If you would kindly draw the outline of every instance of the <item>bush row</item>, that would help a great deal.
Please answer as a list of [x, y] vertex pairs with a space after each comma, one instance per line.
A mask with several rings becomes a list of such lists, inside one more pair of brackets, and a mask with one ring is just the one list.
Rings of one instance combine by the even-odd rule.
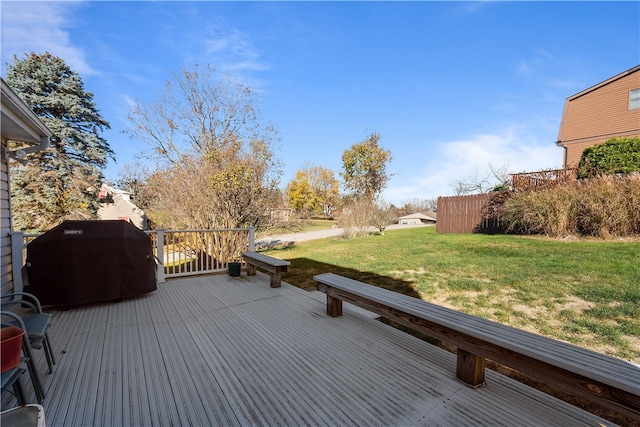
[[595, 145], [584, 150], [578, 168], [578, 178], [591, 178], [605, 174], [607, 175], [640, 171], [640, 137], [630, 138], [620, 138], [616, 137], [608, 140], [603, 144]]
[[573, 184], [515, 194], [506, 201], [500, 213], [502, 223], [508, 232], [523, 234], [543, 234], [554, 237], [573, 235], [600, 237], [604, 238], [614, 236], [640, 236], [640, 173], [636, 172], [625, 175], [606, 175], [578, 181]]

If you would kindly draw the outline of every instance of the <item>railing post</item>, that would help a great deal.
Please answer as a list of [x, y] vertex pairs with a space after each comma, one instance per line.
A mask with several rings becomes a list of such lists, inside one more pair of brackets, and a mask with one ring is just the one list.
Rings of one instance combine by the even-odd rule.
[[11, 246], [11, 259], [12, 265], [13, 287], [13, 292], [23, 292], [24, 288], [24, 284], [22, 278], [22, 268], [25, 262], [23, 255], [24, 246], [23, 242], [24, 236], [22, 231], [17, 231], [13, 232], [10, 232]]
[[249, 227], [249, 246], [248, 250], [251, 251], [255, 251], [255, 227]]
[[156, 232], [157, 236], [156, 255], [158, 264], [157, 275], [157, 283], [165, 283], [164, 258], [164, 229], [157, 229]]

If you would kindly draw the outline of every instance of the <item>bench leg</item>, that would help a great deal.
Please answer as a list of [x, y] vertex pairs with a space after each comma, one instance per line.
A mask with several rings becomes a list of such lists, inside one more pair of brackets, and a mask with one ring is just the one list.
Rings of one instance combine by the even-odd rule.
[[281, 282], [282, 272], [278, 269], [275, 273], [271, 273], [270, 276], [270, 287], [273, 288], [278, 288], [281, 286]]
[[247, 275], [250, 276], [256, 275], [256, 266], [252, 264], [248, 263], [247, 264]]
[[327, 294], [327, 314], [331, 316], [332, 317], [337, 317], [342, 315], [342, 300], [331, 296]]
[[485, 385], [485, 361], [484, 357], [479, 356], [458, 347], [457, 352], [457, 366], [456, 375], [459, 380], [472, 387], [481, 387]]

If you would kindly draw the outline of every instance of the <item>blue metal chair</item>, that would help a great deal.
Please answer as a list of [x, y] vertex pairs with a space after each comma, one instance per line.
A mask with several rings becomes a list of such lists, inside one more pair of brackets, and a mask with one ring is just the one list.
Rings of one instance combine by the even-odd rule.
[[[32, 349], [28, 335], [25, 333], [22, 338], [22, 346], [24, 361], [26, 362], [38, 403], [42, 404], [44, 400], [45, 396], [44, 388], [41, 381], [36, 367]], [[13, 312], [9, 311], [0, 311], [0, 316], [2, 319], [2, 326], [16, 326], [26, 331], [26, 327], [20, 316]]]
[[48, 335], [48, 330], [51, 324], [52, 316], [51, 314], [43, 312], [39, 301], [33, 294], [22, 292], [16, 292], [2, 295], [2, 310], [14, 314], [6, 316], [13, 318], [13, 325], [18, 326], [16, 319], [19, 318], [23, 324], [22, 328], [24, 329], [29, 340], [31, 348], [38, 349], [44, 349], [45, 354], [49, 370], [49, 374], [53, 372], [53, 367], [55, 360]]
[[1, 373], [1, 387], [3, 391], [9, 391], [11, 387], [13, 390], [13, 394], [17, 400], [18, 404], [22, 406], [27, 404], [25, 394], [24, 387], [22, 383], [21, 378], [25, 371], [24, 364], [26, 362], [26, 358], [22, 358], [19, 365], [13, 368]]

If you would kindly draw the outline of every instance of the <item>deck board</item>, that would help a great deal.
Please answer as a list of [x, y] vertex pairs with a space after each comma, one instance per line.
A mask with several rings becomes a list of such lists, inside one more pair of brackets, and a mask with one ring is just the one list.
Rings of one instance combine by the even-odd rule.
[[[76, 307], [66, 311], [55, 310], [51, 336], [58, 361], [53, 374], [42, 375], [47, 395], [44, 406], [48, 426], [154, 426], [177, 425], [263, 426], [300, 425], [334, 426], [505, 425], [613, 425], [608, 422], [490, 371], [486, 389], [470, 389], [455, 379], [455, 356], [374, 320], [371, 314], [345, 304], [345, 315], [338, 318], [327, 317], [324, 295], [306, 292], [283, 283], [281, 288], [270, 288], [268, 274], [232, 278], [221, 274], [168, 280], [152, 294], [119, 302]], [[45, 373], [46, 363], [38, 350], [40, 372]], [[10, 397], [3, 397], [3, 408], [12, 404]], [[26, 391], [33, 397], [31, 386]]]

